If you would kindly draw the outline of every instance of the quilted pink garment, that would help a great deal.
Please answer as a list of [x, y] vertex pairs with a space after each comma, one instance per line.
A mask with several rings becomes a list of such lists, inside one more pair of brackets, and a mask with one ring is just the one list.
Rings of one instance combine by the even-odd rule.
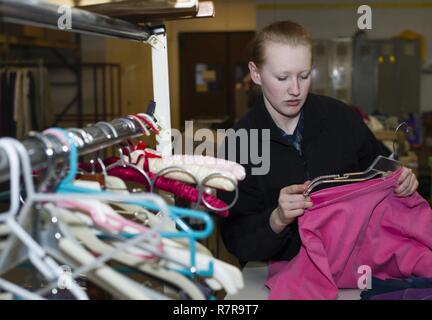
[[337, 299], [338, 288], [357, 288], [358, 279], [364, 273], [358, 273], [358, 268], [363, 265], [370, 266], [373, 276], [383, 279], [390, 278], [403, 278], [411, 276], [432, 277], [432, 211], [428, 203], [417, 193], [405, 198], [395, 197], [394, 190], [400, 170], [389, 177], [325, 189], [310, 195], [314, 206], [306, 211], [298, 220], [302, 246], [298, 255], [290, 261], [270, 262], [269, 273], [266, 284], [270, 290], [269, 299]]

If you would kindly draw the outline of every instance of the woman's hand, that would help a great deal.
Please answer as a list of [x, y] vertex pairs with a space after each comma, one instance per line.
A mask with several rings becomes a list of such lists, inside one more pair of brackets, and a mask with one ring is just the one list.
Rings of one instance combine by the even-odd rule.
[[402, 172], [398, 179], [397, 184], [394, 191], [398, 197], [407, 197], [413, 194], [417, 189], [419, 184], [417, 179], [415, 175], [410, 168], [403, 167]]
[[270, 225], [272, 229], [275, 233], [280, 233], [285, 227], [293, 222], [297, 217], [302, 215], [305, 209], [312, 207], [312, 203], [310, 197], [306, 197], [302, 194], [310, 183], [310, 181], [306, 181], [304, 184], [298, 185], [292, 185], [284, 188], [280, 190], [279, 198], [278, 202], [278, 206], [272, 213], [270, 217]]

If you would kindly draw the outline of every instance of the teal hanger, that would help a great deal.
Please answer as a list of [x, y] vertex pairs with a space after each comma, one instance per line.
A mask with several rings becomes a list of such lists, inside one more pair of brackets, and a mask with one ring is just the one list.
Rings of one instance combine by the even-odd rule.
[[[194, 210], [172, 206], [168, 206], [170, 218], [179, 226], [182, 231], [172, 232], [160, 232], [161, 236], [167, 238], [189, 238], [189, 247], [191, 255], [190, 259], [191, 270], [178, 270], [187, 275], [197, 275], [206, 277], [213, 276], [214, 265], [211, 261], [207, 270], [198, 270], [195, 268], [196, 264], [196, 240], [209, 237], [214, 228], [214, 223], [208, 214]], [[58, 185], [56, 191], [59, 193], [74, 193], [97, 194], [111, 194], [111, 192], [95, 190], [74, 185], [73, 182], [77, 173], [78, 163], [78, 151], [74, 141], [69, 132], [61, 128], [50, 128], [60, 133], [67, 139], [69, 151], [69, 172]], [[180, 218], [185, 217], [194, 219], [198, 219], [202, 221], [204, 225], [204, 230], [195, 230], [188, 226], [189, 225]], [[145, 200], [139, 201], [129, 201], [128, 199], [127, 203], [140, 206], [153, 211], [158, 211], [161, 209], [155, 204]], [[137, 235], [122, 233], [122, 235], [129, 238]]]

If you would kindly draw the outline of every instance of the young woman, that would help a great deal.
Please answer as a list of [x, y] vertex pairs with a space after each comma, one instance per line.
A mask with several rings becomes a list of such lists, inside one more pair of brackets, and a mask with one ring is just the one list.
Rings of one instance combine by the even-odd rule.
[[[378, 155], [389, 155], [387, 151], [353, 110], [342, 102], [332, 98], [309, 93], [311, 83], [312, 61], [312, 45], [310, 36], [303, 27], [293, 22], [284, 21], [271, 24], [258, 33], [254, 40], [252, 48], [252, 58], [249, 64], [251, 79], [262, 88], [262, 96], [246, 116], [235, 125], [234, 129], [270, 129], [270, 169], [267, 175], [252, 175], [250, 162], [245, 165], [247, 176], [239, 185], [239, 198], [230, 213], [230, 217], [222, 222], [222, 236], [227, 249], [243, 262], [262, 260], [290, 260], [298, 253], [301, 243], [298, 231], [297, 218], [303, 214], [304, 210], [313, 206], [309, 198], [302, 195], [311, 179], [323, 175], [361, 171], [366, 169]], [[414, 193], [418, 186], [418, 181], [410, 169], [404, 168], [394, 192], [399, 196], [405, 197]], [[230, 201], [229, 195], [221, 194], [223, 200]]]

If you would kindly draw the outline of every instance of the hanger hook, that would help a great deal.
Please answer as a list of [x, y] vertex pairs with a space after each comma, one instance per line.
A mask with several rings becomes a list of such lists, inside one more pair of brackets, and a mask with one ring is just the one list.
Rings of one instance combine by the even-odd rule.
[[78, 149], [72, 136], [69, 132], [64, 129], [58, 128], [51, 128], [44, 130], [43, 134], [49, 134], [53, 135], [59, 139], [64, 145], [64, 151], [69, 152], [69, 171], [60, 183], [62, 185], [71, 184], [76, 175], [77, 171], [78, 163]]
[[180, 166], [173, 165], [175, 166], [169, 166], [162, 169], [157, 172], [154, 176], [151, 182], [149, 193], [153, 193], [156, 182], [159, 177], [167, 175], [169, 173], [176, 172], [180, 172], [186, 174], [194, 180], [195, 184], [198, 186], [199, 194], [198, 198], [196, 202], [199, 205], [201, 202], [203, 193], [201, 184], [199, 180], [189, 169], [183, 168]]
[[[118, 134], [114, 126], [108, 122], [102, 121], [100, 121], [96, 123], [95, 126], [101, 128], [101, 129], [105, 134], [106, 132], [103, 128], [103, 127], [104, 126], [108, 127], [111, 131], [112, 135], [116, 138], [118, 137]], [[109, 135], [105, 135], [109, 138], [110, 138]], [[102, 128], [101, 125], [103, 125]]]
[[225, 179], [232, 183], [235, 188], [235, 195], [233, 200], [230, 204], [225, 207], [221, 208], [217, 208], [208, 203], [204, 196], [203, 195], [202, 200], [205, 206], [211, 210], [218, 212], [226, 211], [232, 208], [236, 203], [238, 199], [239, 195], [239, 191], [238, 186], [236, 180], [235, 180], [226, 174], [224, 173], [215, 173], [208, 175], [201, 181], [201, 186], [199, 187], [205, 187], [207, 182], [214, 178], [218, 178]]
[[[118, 135], [114, 127], [114, 126], [107, 122], [103, 121], [100, 121], [93, 125], [89, 124], [88, 127], [92, 127], [92, 126], [96, 127], [101, 130], [104, 134], [106, 139], [110, 139], [113, 137], [117, 139]], [[103, 175], [106, 177], [107, 175], [105, 164], [104, 164], [99, 155], [101, 153], [98, 151], [96, 151], [96, 160], [100, 166]], [[90, 162], [92, 166], [92, 174], [96, 173], [95, 172], [95, 160], [93, 157], [90, 161]], [[109, 130], [106, 129], [108, 128]]]
[[149, 115], [145, 113], [139, 113], [135, 116], [137, 117], [143, 121], [155, 134], [158, 134], [159, 132], [158, 125], [153, 118]]
[[50, 139], [46, 136], [38, 132], [34, 131], [30, 131], [27, 135], [29, 137], [37, 140], [43, 144], [47, 160], [47, 173], [45, 178], [40, 184], [38, 190], [41, 191], [46, 191], [51, 178], [58, 178], [58, 177], [55, 171], [54, 152], [54, 146]]
[[118, 148], [119, 155], [121, 156], [119, 156], [122, 167], [126, 167], [126, 164], [123, 157], [124, 155], [123, 148], [124, 147], [120, 146]]
[[136, 125], [135, 125], [134, 121], [131, 120], [131, 119], [123, 117], [116, 119], [116, 121], [120, 121], [122, 123], [126, 123], [127, 126], [131, 129], [136, 129]]
[[75, 137], [76, 136], [78, 135], [78, 137], [81, 141], [80, 140], [80, 145], [82, 148], [85, 144], [89, 144], [93, 141], [93, 137], [83, 129], [79, 128], [69, 128], [71, 129], [67, 129], [67, 131], [73, 133]]
[[406, 128], [404, 132], [407, 134], [409, 133], [410, 128], [406, 122], [401, 122], [396, 128], [394, 132], [393, 139], [393, 151], [392, 158], [397, 159], [399, 154], [399, 145], [398, 143], [398, 147], [396, 150], [397, 134], [398, 130], [403, 126], [407, 127]]
[[105, 177], [109, 176], [108, 175], [105, 164], [104, 163], [102, 159], [98, 156], [96, 160], [97, 160], [101, 168], [102, 173], [104, 176]]
[[127, 118], [131, 120], [137, 120], [141, 128], [141, 132], [147, 136], [151, 135], [150, 134], [150, 132], [147, 127], [145, 123], [140, 118], [135, 115], [128, 115]]

